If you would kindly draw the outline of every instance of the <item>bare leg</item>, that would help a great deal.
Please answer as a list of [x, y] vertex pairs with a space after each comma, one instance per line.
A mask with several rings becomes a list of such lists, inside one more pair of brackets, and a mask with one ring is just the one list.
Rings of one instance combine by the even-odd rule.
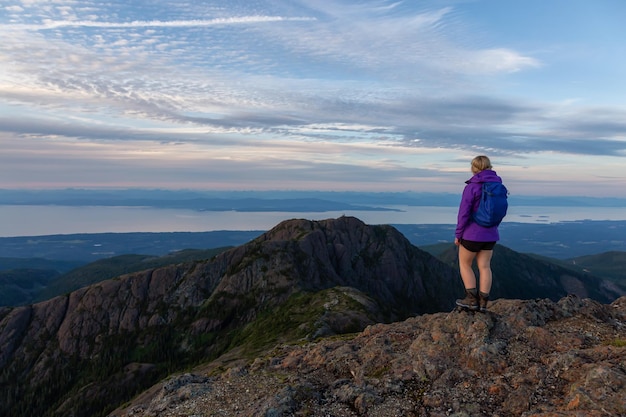
[[492, 259], [493, 251], [491, 250], [482, 250], [476, 254], [476, 259], [479, 272], [480, 292], [485, 294], [489, 294], [492, 284], [492, 273], [490, 264]]
[[473, 261], [476, 256], [476, 252], [471, 252], [461, 245], [459, 247], [459, 264], [460, 274], [464, 284], [465, 289], [472, 289], [477, 287], [476, 282], [476, 278], [472, 266]]

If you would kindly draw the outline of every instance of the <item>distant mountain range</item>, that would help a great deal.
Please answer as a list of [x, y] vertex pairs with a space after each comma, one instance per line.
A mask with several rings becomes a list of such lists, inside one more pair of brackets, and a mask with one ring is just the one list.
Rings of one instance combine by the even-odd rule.
[[[2, 258], [38, 258], [32, 262], [44, 260], [62, 261], [72, 265], [78, 265], [113, 256], [128, 254], [136, 254], [158, 256], [185, 249], [209, 249], [243, 244], [253, 239], [266, 230], [230, 231], [229, 230], [204, 232], [123, 233], [62, 234], [38, 236], [0, 237], [0, 270], [4, 269]], [[501, 226], [501, 244], [518, 252], [529, 253], [559, 259], [566, 259], [615, 251], [619, 252], [626, 251], [626, 221], [588, 221], [583, 221], [542, 224], [516, 223], [505, 222]], [[419, 247], [445, 242], [452, 243], [454, 234], [454, 224], [390, 224], [407, 237], [411, 243]], [[68, 271], [61, 265], [57, 265], [54, 269], [61, 268], [60, 272]]]
[[[219, 231], [194, 233], [120, 233], [57, 235], [30, 237], [0, 238], [0, 256], [7, 255], [11, 257], [0, 257], [0, 305], [23, 305], [53, 297], [108, 278], [153, 267], [194, 260], [208, 259], [221, 251], [249, 242], [260, 235], [262, 231]], [[589, 274], [607, 279], [626, 288], [626, 251], [610, 250], [616, 247], [624, 247], [620, 242], [626, 232], [626, 222], [588, 222], [570, 222], [546, 225], [520, 224], [502, 224], [503, 235], [508, 236], [496, 249], [505, 251], [508, 242], [515, 243], [515, 253], [521, 256], [519, 247], [529, 250], [529, 255], [547, 264], [566, 268], [578, 274]], [[454, 257], [442, 252], [454, 246], [449, 242], [453, 232], [453, 225], [394, 225], [412, 244], [443, 258], [454, 267]], [[575, 255], [591, 247], [598, 251], [605, 248], [609, 251], [590, 255], [585, 251], [581, 257]], [[432, 242], [443, 242], [434, 246]]]
[[[339, 192], [317, 191], [213, 191], [134, 189], [69, 189], [47, 190], [15, 190], [5, 189], [0, 191], [0, 205], [54, 205], [77, 206], [137, 206], [163, 208], [182, 208], [196, 210], [222, 211], [226, 210], [247, 211], [283, 211], [292, 212], [307, 211], [368, 210], [381, 210], [390, 205], [429, 206], [458, 206], [460, 196], [452, 193], [410, 192]], [[527, 206], [626, 207], [626, 198], [602, 198], [571, 196], [526, 196], [512, 194], [510, 198], [512, 204]]]
[[[436, 257], [412, 244], [392, 226], [369, 226], [350, 216], [323, 221], [291, 220], [282, 223], [245, 244], [213, 253], [186, 252], [168, 259], [129, 257], [100, 261], [65, 279], [67, 285], [87, 285], [42, 302], [13, 308], [0, 306], [0, 416], [103, 416], [168, 375], [212, 360], [227, 353], [235, 360], [250, 360], [276, 344], [293, 343], [360, 331], [372, 324], [405, 320], [413, 316], [452, 310], [455, 298], [463, 293], [455, 263], [454, 247], [446, 248]], [[493, 298], [547, 298], [555, 300], [569, 293], [606, 303], [625, 293], [614, 282], [560, 266], [500, 247], [495, 255]]]

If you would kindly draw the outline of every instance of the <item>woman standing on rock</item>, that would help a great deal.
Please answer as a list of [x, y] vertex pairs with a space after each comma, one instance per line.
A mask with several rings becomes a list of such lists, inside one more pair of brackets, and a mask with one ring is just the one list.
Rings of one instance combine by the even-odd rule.
[[[458, 256], [460, 273], [465, 289], [466, 294], [465, 298], [456, 300], [456, 305], [473, 310], [486, 311], [492, 283], [491, 261], [494, 247], [499, 238], [498, 226], [502, 218], [495, 221], [495, 225], [488, 223], [479, 224], [479, 220], [475, 216], [480, 204], [484, 183], [489, 183], [504, 190], [504, 214], [506, 214], [506, 189], [502, 184], [502, 180], [492, 169], [491, 162], [487, 156], [477, 156], [472, 160], [471, 167], [473, 175], [466, 183], [460, 203], [455, 234], [455, 244], [459, 249]], [[472, 267], [473, 260], [476, 259], [480, 279], [479, 291], [477, 287], [477, 280]]]

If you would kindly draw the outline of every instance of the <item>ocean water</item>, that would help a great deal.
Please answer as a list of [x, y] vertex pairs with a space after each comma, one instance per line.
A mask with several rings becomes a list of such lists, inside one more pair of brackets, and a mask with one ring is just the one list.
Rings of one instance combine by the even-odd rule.
[[[271, 212], [199, 211], [175, 209], [160, 209], [148, 207], [52, 206], [0, 205], [0, 237], [54, 235], [52, 234], [150, 232], [199, 232], [221, 230], [268, 230], [284, 220], [299, 218], [318, 220], [340, 217], [344, 215], [356, 217], [368, 224], [456, 224], [457, 207], [405, 206], [389, 206], [398, 211], [341, 211], [319, 212]], [[516, 206], [510, 208], [505, 222], [550, 223], [566, 221], [593, 220], [626, 220], [626, 208], [614, 207], [552, 207]]]

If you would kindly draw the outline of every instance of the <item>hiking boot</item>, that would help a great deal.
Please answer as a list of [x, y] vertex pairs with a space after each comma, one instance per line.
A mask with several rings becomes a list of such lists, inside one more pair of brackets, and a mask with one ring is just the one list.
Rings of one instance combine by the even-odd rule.
[[487, 306], [489, 298], [489, 294], [486, 294], [482, 292], [480, 292], [479, 297], [479, 308], [481, 312], [486, 312], [487, 310]]
[[466, 290], [466, 297], [463, 299], [456, 299], [456, 305], [460, 307], [466, 308], [472, 310], [479, 310], [479, 299], [475, 293], [477, 289], [473, 289], [473, 291], [469, 290]]

